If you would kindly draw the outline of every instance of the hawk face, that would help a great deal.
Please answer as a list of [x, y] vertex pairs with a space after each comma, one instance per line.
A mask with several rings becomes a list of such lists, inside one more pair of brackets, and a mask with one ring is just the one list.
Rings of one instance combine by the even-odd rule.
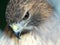
[[34, 28], [35, 27], [41, 26], [40, 25], [43, 20], [45, 20], [45, 18], [46, 18], [50, 15], [51, 11], [52, 10], [50, 6], [46, 1], [40, 0], [36, 1], [38, 0], [27, 0], [29, 1], [25, 0], [24, 1], [20, 0], [10, 0], [7, 6], [6, 13], [6, 19], [8, 24], [13, 30], [15, 35], [16, 35], [19, 39], [20, 35], [25, 34], [31, 32]]

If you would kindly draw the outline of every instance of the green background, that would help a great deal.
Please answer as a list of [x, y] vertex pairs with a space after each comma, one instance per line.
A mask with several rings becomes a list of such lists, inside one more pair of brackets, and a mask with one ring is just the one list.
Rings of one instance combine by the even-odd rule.
[[0, 0], [0, 29], [4, 29], [5, 25], [6, 25], [5, 13], [7, 4], [9, 0]]

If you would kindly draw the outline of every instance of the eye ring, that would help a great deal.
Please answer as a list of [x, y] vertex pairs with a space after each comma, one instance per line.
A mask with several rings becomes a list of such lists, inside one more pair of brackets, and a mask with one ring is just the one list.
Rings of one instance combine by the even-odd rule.
[[24, 16], [23, 20], [27, 20], [29, 17], [29, 12], [26, 12], [25, 16]]

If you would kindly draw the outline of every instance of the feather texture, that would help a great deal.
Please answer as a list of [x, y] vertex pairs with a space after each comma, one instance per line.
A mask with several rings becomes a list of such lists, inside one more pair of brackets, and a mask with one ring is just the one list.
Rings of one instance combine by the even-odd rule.
[[[28, 5], [27, 2], [31, 1], [31, 0], [28, 1], [28, 0], [26, 0], [26, 2], [25, 2], [25, 0], [23, 0], [20, 3], [22, 3], [25, 4], [26, 3], [27, 4], [26, 7], [30, 7], [28, 9], [31, 9], [30, 13], [33, 14], [34, 16], [36, 16], [36, 17], [30, 19], [33, 19], [36, 18], [37, 19], [38, 18], [38, 19], [44, 18], [45, 20], [43, 21], [43, 23], [39, 23], [39, 26], [36, 26], [33, 23], [32, 25], [34, 25], [33, 29], [32, 30], [30, 33], [28, 33], [21, 36], [21, 39], [16, 38], [16, 36], [14, 34], [8, 27], [7, 25], [4, 32], [2, 34], [1, 38], [0, 38], [0, 45], [60, 45], [60, 16], [55, 12], [55, 10], [54, 11], [52, 7], [50, 7], [50, 5], [47, 4], [47, 2], [45, 2], [43, 0], [39, 0], [39, 1], [42, 1], [43, 3], [41, 3], [36, 0], [32, 0], [33, 3], [32, 3], [32, 5], [30, 4], [31, 2], [29, 3], [29, 6]], [[42, 15], [42, 17], [41, 18], [40, 17], [39, 18], [37, 17], [38, 15], [37, 16], [35, 14], [37, 13], [37, 14], [39, 14], [39, 16], [41, 16]], [[33, 7], [37, 6], [38, 5], [38, 8], [35, 8], [36, 10], [35, 11]], [[15, 3], [19, 2], [19, 1], [15, 0], [16, 2]], [[37, 1], [37, 4], [33, 2]], [[11, 14], [15, 13], [15, 12], [12, 12]], [[35, 5], [32, 7], [33, 4]], [[38, 10], [40, 9], [40, 12]], [[14, 15], [11, 16], [14, 17]], [[11, 0], [13, 2], [13, 0]], [[40, 6], [41, 4], [42, 6]], [[39, 6], [41, 7], [39, 8]], [[47, 18], [45, 16], [47, 16]], [[32, 10], [31, 7], [32, 7]], [[8, 7], [10, 7], [8, 6]], [[24, 7], [22, 6], [22, 7]], [[48, 16], [48, 15], [50, 15]], [[24, 1], [24, 2], [23, 1]], [[35, 4], [36, 4], [36, 5]], [[38, 4], [39, 4], [39, 5]], [[47, 5], [46, 4], [47, 4]], [[40, 8], [41, 8], [41, 9]], [[38, 10], [37, 10], [38, 9]], [[23, 11], [24, 12], [24, 11]], [[32, 13], [33, 12], [33, 13]], [[39, 13], [38, 12], [39, 12]], [[9, 16], [9, 15], [8, 15]], [[32, 17], [33, 17], [33, 16]], [[13, 18], [12, 18], [13, 19]], [[46, 18], [46, 19], [45, 18]], [[33, 21], [34, 22], [34, 21]], [[38, 21], [39, 22], [39, 21]], [[36, 23], [37, 23], [37, 22]]]

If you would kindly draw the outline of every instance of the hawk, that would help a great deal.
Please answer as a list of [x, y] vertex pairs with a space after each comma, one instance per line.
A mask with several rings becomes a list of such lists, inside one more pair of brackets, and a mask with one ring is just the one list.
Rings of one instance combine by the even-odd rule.
[[[49, 4], [47, 0], [10, 0], [7, 6], [6, 11], [6, 17], [7, 25], [4, 32], [3, 31], [3, 35], [1, 39], [0, 38], [0, 44], [2, 45], [60, 45], [60, 30], [58, 29], [60, 29], [58, 25], [58, 24], [55, 23], [59, 23], [59, 18], [58, 20], [57, 16], [54, 11], [52, 6]], [[3, 44], [1, 44], [2, 43], [3, 41]], [[56, 25], [58, 26], [55, 26]]]

